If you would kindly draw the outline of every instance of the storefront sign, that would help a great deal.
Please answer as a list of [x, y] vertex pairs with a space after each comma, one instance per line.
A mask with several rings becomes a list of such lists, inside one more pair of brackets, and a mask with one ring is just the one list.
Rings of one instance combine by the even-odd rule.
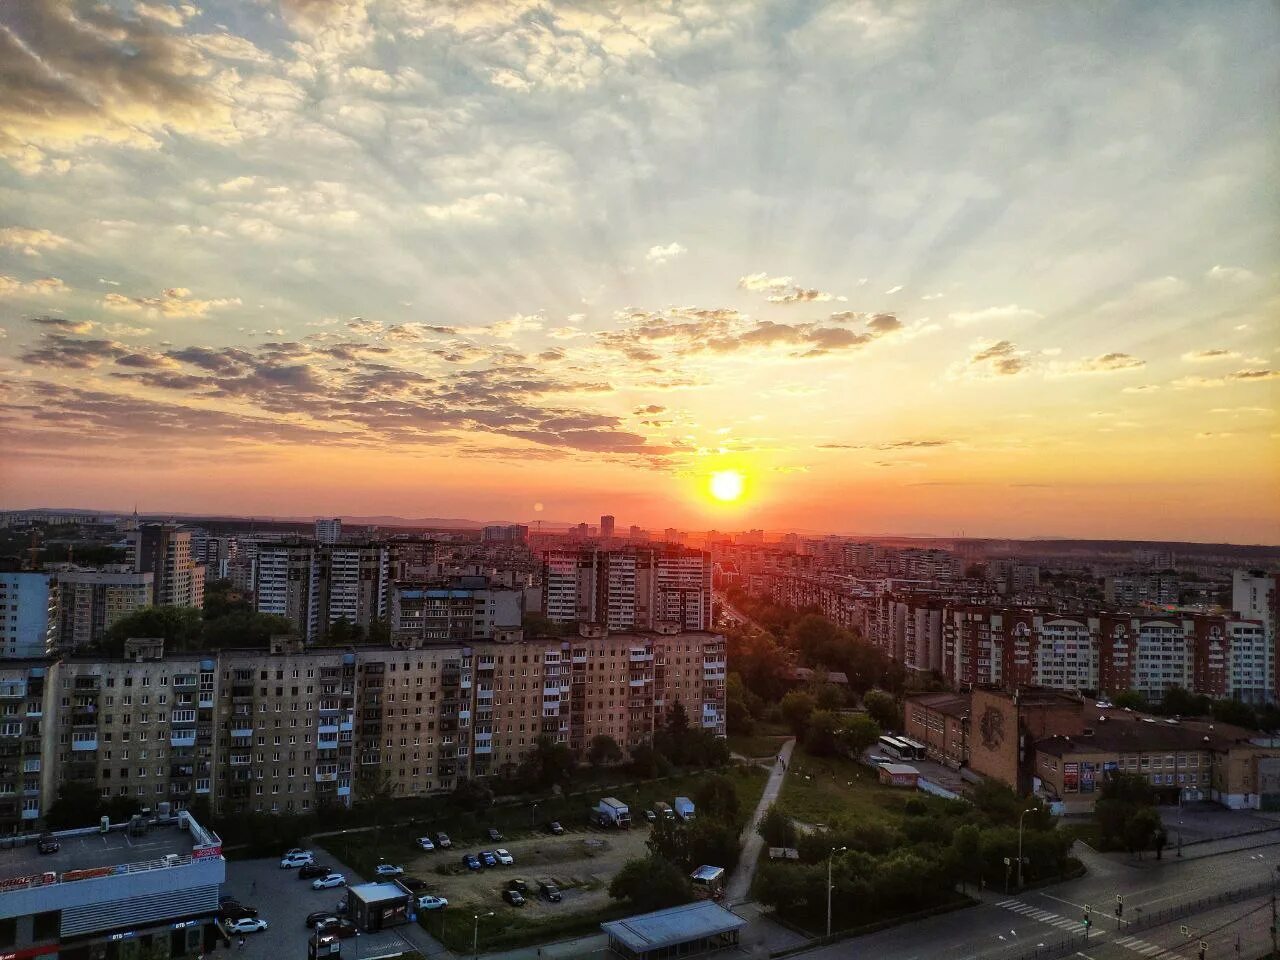
[[193, 850], [191, 856], [193, 860], [218, 857], [222, 855], [222, 844], [216, 844], [204, 847], [198, 847]]
[[1064, 763], [1063, 786], [1064, 792], [1079, 793], [1079, 765], [1075, 762]]
[[62, 882], [71, 882], [108, 876], [112, 875], [116, 872], [114, 867], [97, 867], [64, 872], [61, 876]]
[[1082, 762], [1081, 767], [1081, 780], [1080, 793], [1093, 793], [1095, 788], [1095, 768], [1093, 762]]

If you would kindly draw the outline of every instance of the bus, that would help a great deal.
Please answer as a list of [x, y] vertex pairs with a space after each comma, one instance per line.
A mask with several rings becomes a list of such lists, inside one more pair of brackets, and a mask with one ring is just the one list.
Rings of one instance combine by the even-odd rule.
[[913, 739], [903, 736], [896, 738], [907, 747], [910, 751], [909, 755], [904, 753], [904, 759], [925, 760], [927, 755], [927, 749], [925, 745]]
[[879, 737], [878, 746], [881, 753], [895, 759], [911, 759], [911, 749], [897, 737], [886, 735]]

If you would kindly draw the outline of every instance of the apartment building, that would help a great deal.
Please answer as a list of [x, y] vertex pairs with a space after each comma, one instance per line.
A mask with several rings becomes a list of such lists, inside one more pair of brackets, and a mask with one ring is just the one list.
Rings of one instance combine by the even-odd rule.
[[192, 554], [192, 533], [172, 524], [146, 523], [127, 531], [128, 559], [135, 573], [151, 572], [153, 585], [152, 604], [159, 606], [199, 607], [203, 605], [204, 570], [196, 564]]
[[543, 613], [555, 623], [599, 623], [612, 631], [649, 630], [662, 623], [674, 623], [687, 630], [710, 629], [712, 564], [709, 553], [665, 546], [612, 549], [552, 550], [543, 555]]
[[24, 571], [0, 572], [0, 658], [28, 658], [45, 656], [55, 646], [58, 632], [59, 602], [58, 586], [52, 575], [46, 572]]
[[126, 568], [83, 569], [65, 565], [54, 570], [59, 595], [57, 645], [61, 650], [73, 650], [102, 641], [108, 631], [118, 622], [142, 607], [150, 605], [154, 594], [154, 572], [134, 572]]
[[126, 642], [123, 658], [115, 660], [73, 656], [50, 665], [52, 745], [46, 759], [52, 770], [52, 786], [73, 780], [94, 784], [102, 797], [133, 796], [144, 809], [158, 809], [158, 803], [169, 803], [172, 809], [186, 808], [196, 797], [212, 795], [214, 759], [220, 744], [215, 721], [218, 670], [213, 655], [165, 653], [162, 639], [133, 639]]
[[1138, 573], [1109, 576], [1104, 579], [1104, 594], [1106, 603], [1113, 606], [1132, 607], [1147, 605], [1177, 604], [1179, 597], [1179, 577], [1174, 573]]
[[341, 518], [322, 518], [315, 521], [314, 535], [317, 543], [324, 544], [335, 544], [342, 538], [342, 523]]
[[204, 567], [206, 581], [230, 579], [239, 556], [240, 544], [238, 538], [233, 536], [215, 536], [203, 531], [193, 531], [191, 541], [192, 558], [196, 564]]
[[340, 620], [367, 630], [375, 621], [387, 618], [391, 579], [389, 547], [381, 544], [282, 542], [257, 544], [254, 552], [252, 581], [257, 612], [276, 614], [288, 618], [306, 642], [315, 642], [324, 637], [332, 626]]
[[0, 662], [0, 835], [10, 835], [28, 832], [32, 823], [52, 799], [49, 790], [50, 772], [44, 759], [51, 754], [51, 731], [44, 718], [53, 712], [49, 703], [51, 691], [47, 682], [48, 664], [43, 660]]
[[479, 640], [491, 637], [495, 630], [517, 628], [521, 623], [523, 591], [490, 586], [486, 577], [460, 577], [434, 585], [396, 583], [392, 588], [390, 608], [390, 628], [392, 640], [397, 643], [419, 645], [427, 643]]

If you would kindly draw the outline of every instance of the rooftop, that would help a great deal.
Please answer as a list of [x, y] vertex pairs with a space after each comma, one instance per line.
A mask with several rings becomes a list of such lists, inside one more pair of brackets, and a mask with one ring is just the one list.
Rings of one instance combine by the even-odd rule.
[[372, 904], [405, 898], [409, 895], [405, 889], [394, 883], [386, 883], [370, 882], [349, 887], [349, 892], [368, 904]]
[[908, 701], [920, 705], [929, 710], [953, 717], [962, 718], [966, 717], [970, 714], [971, 696], [967, 693], [936, 692], [916, 695], [907, 698]]
[[1060, 736], [1039, 740], [1035, 744], [1037, 751], [1058, 756], [1079, 753], [1131, 753], [1173, 750], [1196, 750], [1225, 749], [1233, 741], [1195, 727], [1157, 722], [1107, 720], [1094, 725], [1092, 735]]
[[643, 952], [740, 929], [747, 921], [712, 901], [700, 901], [620, 920], [601, 923], [601, 929], [613, 939], [618, 940], [634, 952]]
[[61, 845], [59, 851], [48, 854], [39, 854], [35, 836], [4, 841], [16, 845], [0, 849], [0, 885], [8, 878], [51, 872], [59, 873], [125, 865], [139, 865], [162, 860], [171, 855], [189, 859], [199, 838], [192, 833], [179, 827], [175, 817], [167, 821], [154, 823], [143, 833], [132, 837], [122, 825], [115, 825], [105, 835], [95, 828], [53, 833]]

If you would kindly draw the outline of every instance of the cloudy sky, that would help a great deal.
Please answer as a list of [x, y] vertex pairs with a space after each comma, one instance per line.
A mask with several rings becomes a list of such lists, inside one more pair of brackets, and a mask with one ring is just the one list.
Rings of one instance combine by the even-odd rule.
[[[383, 514], [572, 522], [612, 511], [622, 524], [1011, 536], [1060, 535], [1280, 542], [1280, 222], [1275, 173], [1280, 155], [1280, 14], [1274, 3], [1097, 4], [904, 2], [558, 2], [554, 0], [143, 0], [107, 3], [27, 0], [0, 6], [0, 504], [284, 514]], [[747, 477], [741, 503], [712, 505], [707, 476], [731, 468]]]

